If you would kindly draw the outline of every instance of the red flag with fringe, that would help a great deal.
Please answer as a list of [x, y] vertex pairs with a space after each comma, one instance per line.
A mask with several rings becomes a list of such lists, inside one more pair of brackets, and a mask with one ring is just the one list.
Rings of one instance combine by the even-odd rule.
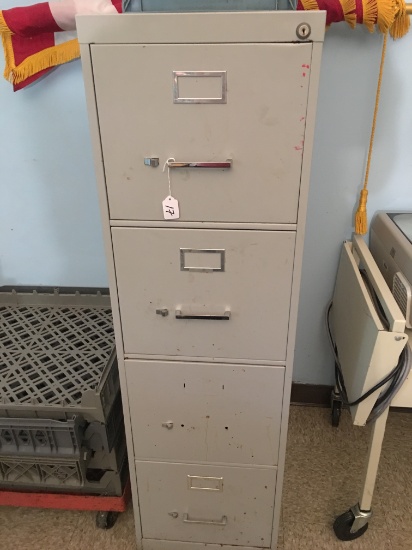
[[383, 34], [389, 32], [394, 39], [403, 37], [409, 31], [410, 21], [406, 8], [405, 0], [298, 0], [297, 6], [297, 10], [322, 10], [326, 11], [326, 23], [328, 27], [333, 23], [345, 21], [353, 28], [358, 24], [362, 24], [366, 26], [370, 32], [374, 32], [376, 25]]
[[[80, 57], [80, 53], [75, 31], [75, 15], [80, 14], [122, 13], [122, 0], [57, 0], [53, 2], [46, 2], [27, 7], [16, 8], [0, 11], [0, 30], [6, 59], [5, 78], [13, 84], [15, 91], [23, 88], [43, 75], [53, 67]], [[372, 33], [376, 25], [383, 34], [389, 31], [394, 38], [400, 38], [408, 32], [410, 23], [404, 0], [298, 0], [297, 10], [325, 10], [327, 14], [327, 25], [344, 20], [352, 27], [363, 23]]]
[[0, 11], [0, 27], [5, 57], [5, 68], [4, 75], [13, 85], [15, 91], [23, 88], [36, 80], [56, 66], [80, 57], [80, 51], [75, 31], [76, 27], [75, 18], [76, 14], [105, 14], [122, 13], [122, 0], [62, 0], [53, 2], [45, 2], [26, 7], [14, 8]]

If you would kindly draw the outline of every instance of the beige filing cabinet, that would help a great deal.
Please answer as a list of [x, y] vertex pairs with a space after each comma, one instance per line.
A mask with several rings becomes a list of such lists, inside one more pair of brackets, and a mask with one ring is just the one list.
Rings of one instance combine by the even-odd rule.
[[[239, 12], [231, 13], [186, 13], [79, 16], [78, 24], [109, 271], [127, 435], [138, 549], [171, 550], [277, 548], [277, 543], [309, 176], [325, 16], [322, 12]], [[169, 203], [162, 204], [170, 194], [179, 204], [179, 218], [174, 217]]]

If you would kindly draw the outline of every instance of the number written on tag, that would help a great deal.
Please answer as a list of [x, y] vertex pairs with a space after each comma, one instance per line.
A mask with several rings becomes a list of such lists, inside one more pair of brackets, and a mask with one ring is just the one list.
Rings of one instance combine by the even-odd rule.
[[166, 198], [162, 203], [163, 209], [163, 215], [165, 220], [179, 219], [180, 216], [179, 211], [179, 205], [178, 200], [169, 195]]

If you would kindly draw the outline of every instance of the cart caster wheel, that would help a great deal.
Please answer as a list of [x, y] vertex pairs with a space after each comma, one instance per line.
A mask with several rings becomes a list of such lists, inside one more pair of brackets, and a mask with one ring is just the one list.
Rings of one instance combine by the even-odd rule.
[[331, 404], [332, 410], [332, 425], [333, 427], [337, 427], [339, 426], [342, 409], [342, 401], [332, 400], [332, 406]]
[[368, 523], [367, 523], [357, 531], [351, 534], [351, 528], [355, 519], [355, 517], [352, 510], [348, 510], [348, 511], [344, 513], [337, 517], [333, 525], [334, 532], [338, 539], [345, 541], [350, 541], [355, 539], [361, 536], [365, 533], [368, 528]]
[[98, 512], [96, 516], [96, 527], [98, 528], [107, 530], [112, 528], [115, 524], [117, 520], [119, 513], [119, 512], [108, 511], [104, 511], [102, 512]]

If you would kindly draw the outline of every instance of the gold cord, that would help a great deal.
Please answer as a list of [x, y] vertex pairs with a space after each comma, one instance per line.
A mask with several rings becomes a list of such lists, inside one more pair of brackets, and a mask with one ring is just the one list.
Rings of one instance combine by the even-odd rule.
[[366, 207], [368, 192], [367, 188], [368, 184], [370, 168], [375, 134], [381, 88], [383, 75], [383, 71], [386, 53], [388, 33], [384, 34], [382, 50], [379, 75], [376, 95], [374, 112], [371, 132], [368, 155], [367, 163], [364, 182], [360, 195], [359, 204], [355, 218], [355, 233], [363, 235], [367, 233], [367, 214]]

